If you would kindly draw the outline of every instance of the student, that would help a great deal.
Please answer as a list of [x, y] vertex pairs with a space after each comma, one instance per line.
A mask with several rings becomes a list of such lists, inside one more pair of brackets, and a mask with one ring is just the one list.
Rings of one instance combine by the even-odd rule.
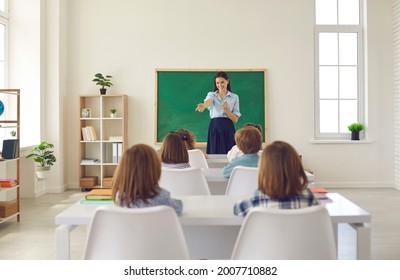
[[174, 131], [172, 131], [164, 138], [162, 146], [160, 150], [160, 154], [162, 165], [162, 167], [171, 168], [183, 169], [184, 168], [190, 168], [189, 158], [185, 142], [182, 136]]
[[209, 124], [206, 154], [226, 154], [235, 144], [234, 138], [235, 130], [234, 123], [236, 123], [241, 115], [239, 109], [239, 96], [231, 92], [230, 81], [228, 75], [224, 72], [217, 72], [214, 78], [214, 91], [208, 93], [203, 103], [197, 104], [196, 111], [203, 112], [206, 108], [209, 110], [211, 119]]
[[258, 153], [261, 148], [262, 143], [261, 134], [255, 127], [250, 126], [246, 126], [238, 130], [235, 135], [235, 140], [239, 149], [242, 151], [244, 155], [240, 157], [234, 158], [229, 164], [224, 167], [222, 172], [224, 177], [229, 178], [234, 168], [234, 167], [238, 166], [257, 167], [259, 159]]
[[122, 207], [135, 208], [140, 208], [161, 205], [172, 206], [178, 215], [182, 213], [183, 205], [181, 200], [171, 198], [169, 192], [159, 187], [158, 183], [161, 175], [161, 162], [155, 150], [150, 146], [143, 144], [137, 144], [125, 151], [119, 164], [115, 172], [112, 183], [112, 196], [115, 204]]
[[176, 133], [180, 134], [185, 143], [187, 148], [187, 150], [191, 150], [195, 149], [196, 138], [195, 137], [189, 130], [183, 128], [176, 131]]
[[[186, 129], [180, 129], [175, 132], [179, 134], [180, 134], [186, 145], [188, 151], [189, 150], [194, 150], [195, 148], [196, 139], [192, 132]], [[207, 154], [203, 152], [206, 159], [208, 158]]]
[[[243, 155], [243, 152], [236, 146], [238, 145], [234, 145], [231, 150], [227, 153], [227, 157], [229, 161], [233, 161], [231, 160], [235, 158]], [[260, 125], [254, 124], [252, 123], [248, 123], [243, 126], [243, 127], [250, 126], [257, 128], [260, 132], [262, 135], [262, 129]]]
[[258, 182], [258, 188], [252, 198], [239, 202], [234, 205], [234, 214], [245, 216], [251, 208], [256, 207], [294, 209], [307, 207], [319, 204], [318, 200], [314, 196], [312, 192], [307, 187], [308, 181], [298, 154], [294, 148], [288, 143], [281, 141], [275, 141], [264, 149], [260, 158]]

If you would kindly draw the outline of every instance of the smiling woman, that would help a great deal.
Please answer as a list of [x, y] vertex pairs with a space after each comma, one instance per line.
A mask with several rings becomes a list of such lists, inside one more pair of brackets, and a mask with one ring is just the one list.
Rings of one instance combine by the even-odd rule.
[[234, 136], [235, 134], [235, 130], [234, 123], [236, 123], [241, 115], [239, 108], [239, 96], [231, 92], [230, 81], [228, 75], [224, 72], [220, 71], [215, 74], [214, 79], [214, 91], [207, 94], [204, 103], [197, 104], [196, 111], [203, 112], [206, 108], [209, 110], [211, 119], [208, 130], [207, 148], [206, 150], [207, 154], [226, 154], [235, 144]]

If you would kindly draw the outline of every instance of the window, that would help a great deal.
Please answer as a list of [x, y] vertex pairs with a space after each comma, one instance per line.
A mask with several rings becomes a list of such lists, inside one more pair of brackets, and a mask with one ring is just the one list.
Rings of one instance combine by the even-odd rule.
[[7, 73], [6, 69], [7, 63], [7, 45], [8, 19], [8, 15], [7, 0], [0, 0], [0, 88], [6, 88], [7, 86], [6, 80]]
[[316, 102], [315, 135], [316, 139], [348, 139], [349, 132], [347, 126], [354, 122], [364, 123], [363, 58], [362, 21], [361, 5], [360, 0], [315, 0], [315, 8], [315, 94]]

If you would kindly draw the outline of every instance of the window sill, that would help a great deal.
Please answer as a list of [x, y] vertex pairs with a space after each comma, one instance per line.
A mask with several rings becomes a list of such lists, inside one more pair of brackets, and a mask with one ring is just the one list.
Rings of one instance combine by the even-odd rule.
[[373, 140], [336, 140], [327, 140], [313, 139], [309, 141], [311, 142], [309, 143], [316, 144], [369, 144], [373, 143]]

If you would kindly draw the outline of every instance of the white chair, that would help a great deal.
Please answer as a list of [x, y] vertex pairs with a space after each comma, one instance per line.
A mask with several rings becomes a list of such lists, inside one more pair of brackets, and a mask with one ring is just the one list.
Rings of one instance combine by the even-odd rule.
[[236, 166], [232, 171], [231, 175], [229, 179], [225, 195], [250, 195], [254, 193], [254, 191], [258, 189], [258, 168], [254, 167]]
[[202, 150], [198, 149], [194, 149], [192, 150], [188, 150], [189, 159], [189, 163], [191, 167], [196, 168], [209, 168], [207, 161], [204, 154]]
[[257, 207], [249, 211], [241, 227], [232, 255], [232, 259], [249, 259], [280, 260], [332, 260], [337, 258], [334, 234], [330, 217], [328, 212], [324, 206], [319, 205], [298, 209], [277, 209]]
[[89, 233], [84, 255], [84, 259], [97, 260], [168, 260], [190, 259], [187, 246], [181, 226], [176, 213], [174, 209], [168, 206], [159, 206], [143, 208], [127, 208], [115, 206], [102, 206], [97, 209], [89, 228]]
[[160, 187], [165, 189], [169, 191], [172, 195], [210, 195], [210, 191], [205, 177], [201, 169], [197, 168], [174, 169], [170, 168], [162, 168], [161, 177], [159, 183]]

